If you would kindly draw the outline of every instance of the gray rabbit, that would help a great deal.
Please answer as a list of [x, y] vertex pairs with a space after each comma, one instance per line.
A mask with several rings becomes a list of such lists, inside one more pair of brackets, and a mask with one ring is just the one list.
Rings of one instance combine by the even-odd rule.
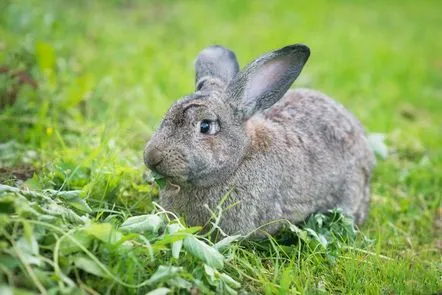
[[219, 226], [227, 234], [247, 234], [253, 232], [253, 236], [261, 236], [266, 232], [272, 234], [281, 228], [282, 222], [276, 222], [282, 219], [297, 223], [313, 213], [339, 207], [359, 224], [367, 217], [370, 195], [370, 180], [375, 158], [367, 140], [365, 132], [359, 121], [340, 104], [320, 92], [306, 89], [288, 90], [300, 73], [310, 54], [309, 48], [301, 44], [294, 44], [263, 55], [240, 71], [234, 52], [220, 46], [212, 46], [205, 49], [198, 56], [195, 64], [196, 74], [196, 92], [180, 99], [169, 109], [156, 132], [145, 147], [144, 158], [146, 165], [152, 170], [164, 176], [167, 181], [166, 186], [160, 190], [160, 204], [165, 208], [184, 217], [188, 225], [205, 225], [212, 216], [207, 206], [214, 211], [221, 203], [223, 211]]

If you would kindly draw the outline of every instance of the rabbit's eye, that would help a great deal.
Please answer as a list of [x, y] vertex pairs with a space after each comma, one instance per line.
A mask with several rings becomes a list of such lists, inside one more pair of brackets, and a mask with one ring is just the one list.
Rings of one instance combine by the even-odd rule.
[[219, 126], [217, 122], [218, 121], [204, 120], [203, 120], [198, 123], [198, 128], [200, 132], [201, 133], [205, 134], [209, 134], [213, 135], [217, 133], [219, 130]]

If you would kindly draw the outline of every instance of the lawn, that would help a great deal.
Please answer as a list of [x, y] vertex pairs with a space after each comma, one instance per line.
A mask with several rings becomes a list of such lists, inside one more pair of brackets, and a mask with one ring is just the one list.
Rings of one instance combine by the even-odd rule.
[[[318, 294], [336, 293], [355, 294], [438, 294], [442, 288], [442, 1], [290, 1], [145, 1], [129, 0], [95, 1], [5, 0], [0, 6], [0, 294], [116, 294], [217, 293]], [[312, 216], [305, 224], [293, 226], [280, 236], [263, 241], [251, 241], [232, 236], [216, 244], [176, 219], [170, 219], [157, 204], [158, 186], [149, 181], [142, 157], [143, 148], [169, 106], [178, 98], [194, 90], [193, 60], [201, 49], [212, 44], [221, 44], [234, 50], [242, 67], [262, 53], [294, 43], [305, 43], [311, 48], [311, 57], [294, 87], [316, 88], [335, 98], [357, 115], [369, 133], [384, 135], [389, 154], [382, 153], [382, 140], [378, 142], [378, 163], [373, 176], [371, 210], [367, 222], [355, 231], [350, 221], [338, 212]]]

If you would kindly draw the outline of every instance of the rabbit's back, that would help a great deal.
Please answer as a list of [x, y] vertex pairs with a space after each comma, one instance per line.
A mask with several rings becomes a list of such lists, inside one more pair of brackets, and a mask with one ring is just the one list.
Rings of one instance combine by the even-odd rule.
[[[279, 174], [282, 179], [280, 191], [289, 192], [284, 198], [292, 199], [294, 207], [304, 204], [306, 209], [303, 213], [308, 214], [337, 207], [343, 208], [346, 213], [353, 216], [358, 224], [365, 219], [368, 210], [369, 190], [371, 171], [375, 163], [375, 158], [367, 140], [365, 130], [357, 119], [339, 103], [318, 91], [307, 89], [289, 90], [280, 101], [251, 120], [258, 122], [272, 132], [266, 136], [273, 139], [272, 153], [279, 158], [273, 160], [280, 163]], [[300, 212], [297, 208], [293, 212]], [[300, 220], [306, 216], [299, 216]]]
[[284, 124], [290, 122], [294, 123], [284, 126], [287, 132], [295, 132], [298, 139], [302, 139], [302, 135], [308, 136], [311, 140], [328, 144], [330, 148], [335, 148], [339, 151], [345, 153], [349, 152], [352, 147], [360, 142], [360, 137], [365, 138], [365, 132], [359, 121], [347, 110], [342, 105], [319, 91], [308, 89], [296, 89], [294, 90], [289, 90], [283, 98], [270, 108], [263, 112], [264, 118], [268, 120], [267, 124]]

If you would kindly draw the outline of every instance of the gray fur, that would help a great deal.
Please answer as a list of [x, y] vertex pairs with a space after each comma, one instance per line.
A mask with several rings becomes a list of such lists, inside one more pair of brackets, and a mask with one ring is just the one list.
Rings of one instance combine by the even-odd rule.
[[[248, 65], [238, 74], [231, 76], [232, 59], [221, 59], [215, 64], [210, 62], [205, 66], [203, 59], [198, 59], [197, 68], [221, 81], [222, 87], [204, 87], [193, 94], [178, 101], [170, 108], [157, 131], [146, 145], [144, 156], [147, 167], [165, 176], [167, 183], [166, 187], [160, 190], [160, 202], [165, 208], [183, 216], [189, 225], [205, 225], [210, 218], [210, 212], [203, 206], [207, 204], [213, 211], [227, 193], [229, 198], [221, 205], [225, 209], [219, 226], [228, 234], [247, 234], [261, 226], [260, 231], [255, 232], [254, 236], [262, 236], [263, 231], [273, 234], [281, 227], [282, 222], [267, 224], [275, 220], [286, 219], [292, 222], [302, 221], [312, 213], [340, 207], [359, 224], [366, 218], [370, 195], [370, 178], [375, 159], [367, 140], [364, 129], [356, 118], [340, 104], [320, 92], [306, 89], [287, 90], [299, 74], [309, 55], [309, 49], [303, 45], [292, 45], [265, 55]], [[198, 122], [208, 120], [219, 120], [220, 131], [214, 135], [200, 133]]]

